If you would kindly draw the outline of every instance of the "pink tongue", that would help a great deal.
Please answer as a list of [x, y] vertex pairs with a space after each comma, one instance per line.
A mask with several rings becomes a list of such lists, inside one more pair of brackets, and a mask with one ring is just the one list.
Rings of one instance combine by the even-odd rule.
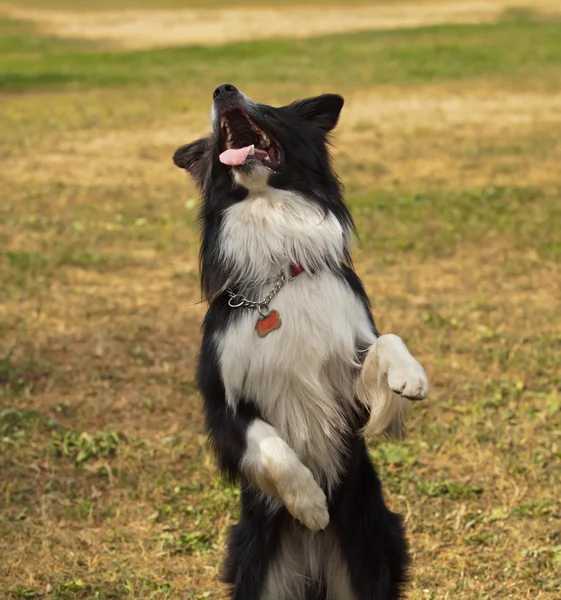
[[231, 166], [237, 166], [242, 165], [253, 150], [255, 146], [251, 145], [246, 147], [238, 149], [229, 149], [220, 154], [220, 160], [223, 164]]

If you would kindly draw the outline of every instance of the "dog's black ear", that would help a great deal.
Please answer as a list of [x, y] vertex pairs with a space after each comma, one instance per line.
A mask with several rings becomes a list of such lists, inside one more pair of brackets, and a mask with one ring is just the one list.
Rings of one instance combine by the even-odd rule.
[[331, 131], [336, 125], [344, 103], [343, 97], [336, 94], [324, 94], [319, 96], [293, 102], [290, 106], [301, 118], [312, 123], [325, 132]]
[[206, 137], [182, 146], [176, 150], [173, 156], [173, 161], [176, 166], [187, 170], [197, 182], [201, 182], [204, 172], [204, 157], [207, 147], [207, 143], [208, 139]]

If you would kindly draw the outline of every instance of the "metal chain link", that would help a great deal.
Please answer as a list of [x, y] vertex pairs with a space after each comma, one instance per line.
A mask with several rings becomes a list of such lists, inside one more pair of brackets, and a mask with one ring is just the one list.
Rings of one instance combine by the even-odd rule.
[[278, 277], [273, 287], [264, 299], [257, 301], [253, 301], [246, 298], [242, 295], [234, 292], [230, 289], [226, 290], [229, 296], [228, 305], [232, 308], [238, 308], [243, 307], [257, 309], [260, 315], [263, 317], [267, 316], [268, 305], [273, 298], [280, 290], [283, 287], [287, 280], [284, 270]]

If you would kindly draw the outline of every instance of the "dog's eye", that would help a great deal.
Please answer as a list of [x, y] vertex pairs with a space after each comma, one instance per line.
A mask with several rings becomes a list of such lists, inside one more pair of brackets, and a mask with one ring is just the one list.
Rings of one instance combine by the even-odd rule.
[[263, 114], [264, 117], [267, 118], [273, 118], [274, 116], [274, 114], [270, 111], [265, 111]]

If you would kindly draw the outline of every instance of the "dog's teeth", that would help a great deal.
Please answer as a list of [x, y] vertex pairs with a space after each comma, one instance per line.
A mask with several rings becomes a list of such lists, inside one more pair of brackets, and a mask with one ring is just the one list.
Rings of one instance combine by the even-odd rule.
[[226, 133], [226, 141], [227, 147], [228, 149], [232, 148], [233, 142], [233, 137], [229, 122], [227, 120], [225, 125]]
[[254, 145], [251, 145], [251, 149], [249, 153], [249, 155], [254, 155], [255, 153], [255, 149]]
[[227, 122], [225, 117], [222, 117], [221, 120], [221, 127], [225, 127], [223, 126], [227, 125]]

